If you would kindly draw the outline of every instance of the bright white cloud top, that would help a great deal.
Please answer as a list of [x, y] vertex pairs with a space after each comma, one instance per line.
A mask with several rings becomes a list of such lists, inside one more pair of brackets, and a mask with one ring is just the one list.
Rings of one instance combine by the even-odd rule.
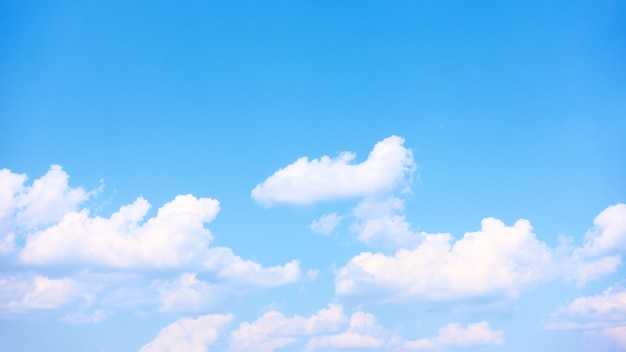
[[349, 152], [344, 152], [333, 158], [326, 156], [309, 161], [307, 157], [302, 157], [295, 162], [277, 171], [263, 182], [255, 187], [251, 193], [253, 199], [261, 204], [272, 205], [277, 203], [300, 204], [306, 204], [324, 201], [354, 198], [391, 191], [400, 186], [407, 186], [416, 167], [411, 150], [404, 147], [404, 139], [397, 136], [390, 136], [377, 143], [366, 160], [358, 164], [353, 164], [356, 154]]

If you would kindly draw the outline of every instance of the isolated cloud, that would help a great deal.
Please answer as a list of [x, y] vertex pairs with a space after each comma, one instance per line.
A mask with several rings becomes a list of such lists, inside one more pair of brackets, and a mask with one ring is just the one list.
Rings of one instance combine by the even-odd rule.
[[476, 345], [503, 344], [503, 330], [491, 330], [489, 323], [483, 321], [478, 323], [468, 324], [465, 328], [457, 323], [451, 323], [439, 330], [438, 336], [431, 338], [425, 338], [416, 340], [406, 341], [402, 346], [404, 350], [432, 350], [450, 347], [466, 347]]
[[336, 292], [341, 295], [357, 294], [371, 292], [382, 292], [394, 298], [406, 298], [410, 297], [428, 300], [449, 300], [491, 294], [501, 294], [507, 296], [516, 297], [522, 288], [536, 283], [545, 277], [545, 268], [550, 262], [550, 252], [544, 243], [537, 240], [528, 221], [519, 219], [513, 226], [507, 226], [499, 220], [492, 218], [482, 220], [481, 231], [466, 233], [463, 238], [453, 243], [453, 237], [449, 234], [424, 234], [420, 245], [412, 250], [400, 249], [393, 255], [365, 252], [351, 259], [347, 265], [339, 270], [336, 276]]
[[223, 315], [219, 314], [213, 314], [209, 315], [204, 315], [194, 319], [190, 318], [182, 318], [178, 320], [161, 330], [155, 339], [141, 348], [140, 352], [176, 352], [180, 351], [199, 352], [204, 352], [208, 351], [208, 347], [214, 344], [218, 339], [222, 330], [234, 319], [234, 315], [230, 314]]
[[333, 213], [325, 214], [321, 216], [318, 220], [314, 220], [309, 226], [309, 229], [315, 233], [327, 236], [331, 234], [335, 228], [339, 225], [343, 218], [335, 212]]
[[416, 167], [411, 151], [403, 146], [405, 139], [395, 136], [391, 136], [377, 143], [365, 161], [359, 164], [353, 164], [356, 154], [349, 152], [344, 152], [335, 158], [327, 156], [309, 161], [307, 157], [302, 157], [295, 162], [277, 171], [263, 182], [255, 187], [251, 193], [252, 198], [257, 202], [268, 205], [277, 203], [306, 204], [331, 200], [352, 198], [376, 194], [389, 191], [409, 182], [410, 178]]

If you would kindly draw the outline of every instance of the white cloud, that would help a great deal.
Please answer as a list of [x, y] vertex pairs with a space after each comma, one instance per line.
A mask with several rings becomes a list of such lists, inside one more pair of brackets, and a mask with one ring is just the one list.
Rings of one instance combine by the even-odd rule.
[[339, 270], [336, 276], [336, 292], [341, 295], [356, 294], [371, 291], [382, 291], [394, 298], [412, 297], [429, 300], [446, 300], [491, 294], [502, 294], [515, 298], [523, 288], [544, 279], [546, 275], [546, 266], [550, 263], [551, 255], [545, 244], [537, 240], [528, 221], [520, 220], [510, 227], [493, 218], [487, 218], [482, 221], [481, 231], [468, 233], [461, 239], [452, 243], [453, 237], [448, 234], [423, 234], [421, 244], [414, 250], [401, 249], [391, 256], [380, 253], [362, 253], [351, 259], [347, 265]]
[[217, 293], [217, 288], [205, 282], [201, 281], [196, 278], [196, 274], [188, 273], [184, 273], [177, 279], [172, 282], [157, 282], [156, 284], [161, 303], [160, 311], [191, 311], [198, 310], [216, 303]]
[[103, 267], [124, 268], [191, 268], [216, 271], [219, 278], [246, 285], [268, 287], [296, 282], [300, 279], [301, 271], [297, 260], [281, 265], [266, 268], [252, 261], [244, 260], [225, 247], [208, 247], [213, 239], [211, 232], [203, 225], [213, 220], [220, 209], [218, 201], [210, 198], [196, 198], [192, 195], [180, 195], [159, 209], [156, 216], [142, 222], [151, 205], [143, 198], [138, 198], [134, 203], [122, 207], [109, 218], [90, 217], [87, 209], [77, 212], [67, 213], [59, 223], [54, 226], [28, 235], [24, 247], [18, 255], [22, 263], [33, 265], [52, 265], [74, 263]]
[[210, 231], [204, 228], [203, 224], [212, 220], [219, 210], [219, 204], [216, 200], [205, 198], [196, 199], [193, 195], [179, 196], [159, 209], [157, 216], [148, 220], [143, 224], [139, 224], [151, 206], [144, 198], [138, 198], [134, 203], [122, 207], [109, 218], [90, 217], [87, 209], [77, 212], [67, 213], [57, 225], [28, 235], [24, 248], [20, 254], [21, 261], [27, 264], [46, 265], [71, 262], [89, 263], [94, 265], [116, 267], [175, 267], [194, 263], [206, 253], [208, 244], [213, 240]]
[[601, 294], [593, 296], [577, 298], [570, 303], [566, 305], [559, 307], [555, 312], [551, 314], [549, 322], [546, 324], [546, 328], [552, 330], [585, 330], [594, 335], [599, 336], [626, 350], [626, 290], [621, 286], [617, 285], [608, 288]]
[[[13, 173], [9, 170], [5, 169], [0, 170], [0, 222], [5, 223], [0, 229], [10, 226], [17, 226], [29, 229], [35, 228], [52, 223], [59, 220], [67, 213], [74, 210], [94, 192], [87, 192], [81, 188], [73, 188], [68, 186], [69, 175], [58, 165], [52, 165], [46, 174], [33, 182], [32, 186], [25, 186], [24, 183], [27, 179], [26, 175]], [[7, 222], [14, 223], [6, 225]]]
[[421, 241], [424, 234], [420, 234], [412, 232], [410, 224], [406, 221], [404, 214], [404, 202], [400, 199], [396, 197], [389, 197], [383, 200], [367, 197], [358, 203], [353, 212], [356, 221], [351, 227], [351, 231], [358, 234], [358, 239], [363, 242], [373, 246], [380, 246], [388, 248], [415, 248]]
[[83, 300], [88, 301], [92, 295], [92, 288], [85, 284], [71, 278], [55, 279], [48, 278], [40, 275], [29, 274], [27, 275], [8, 277], [0, 280], [0, 310], [12, 313], [18, 313], [36, 310], [46, 310], [55, 309], [78, 300]]
[[416, 166], [411, 151], [403, 146], [405, 140], [396, 136], [391, 136], [377, 143], [365, 161], [359, 164], [353, 164], [356, 154], [349, 152], [344, 152], [335, 158], [327, 156], [309, 161], [307, 157], [302, 157], [295, 162], [277, 171], [263, 182], [255, 187], [251, 193], [252, 198], [257, 202], [268, 205], [277, 203], [308, 204], [323, 201], [352, 198], [388, 192], [404, 184], [408, 184]]
[[60, 320], [63, 322], [73, 324], [97, 324], [105, 320], [107, 316], [106, 312], [102, 310], [95, 310], [92, 314], [79, 313], [75, 313], [66, 315], [65, 317]]
[[569, 304], [562, 306], [553, 313], [551, 317], [551, 321], [545, 327], [549, 329], [587, 329], [606, 328], [620, 326], [626, 326], [626, 289], [620, 286], [614, 286], [607, 289], [601, 294], [588, 297], [579, 297]]
[[365, 252], [354, 257], [335, 274], [336, 293], [343, 295], [377, 293], [392, 299], [409, 298], [440, 301], [490, 295], [514, 298], [524, 289], [545, 281], [561, 277], [575, 281], [578, 286], [616, 271], [621, 262], [626, 230], [624, 224], [626, 205], [620, 204], [606, 208], [594, 221], [594, 228], [588, 231], [581, 247], [572, 246], [570, 238], [562, 238], [559, 246], [553, 249], [537, 239], [529, 222], [522, 219], [509, 226], [494, 218], [487, 218], [482, 221], [480, 231], [467, 233], [457, 241], [449, 234], [413, 233], [403, 214], [403, 202], [394, 196], [381, 201], [365, 198], [354, 210], [356, 221], [352, 228], [365, 243], [400, 249], [393, 254]]
[[615, 253], [619, 251], [626, 251], [626, 204], [619, 203], [603, 210], [594, 220], [594, 228], [587, 232], [585, 236], [585, 242], [583, 246], [577, 254], [592, 257], [596, 257], [602, 255]]
[[1, 220], [15, 213], [17, 206], [16, 196], [24, 189], [24, 183], [27, 179], [26, 174], [16, 174], [7, 169], [0, 169], [0, 220]]
[[214, 344], [218, 339], [222, 330], [235, 318], [232, 314], [220, 315], [222, 314], [213, 314], [211, 315], [204, 315], [195, 319], [189, 318], [182, 318], [173, 323], [161, 330], [155, 339], [141, 348], [140, 352], [176, 352], [180, 351], [197, 352], [204, 352], [208, 351], [208, 347]]
[[405, 342], [402, 347], [406, 350], [428, 350], [439, 349], [447, 347], [466, 347], [474, 345], [503, 344], [503, 330], [491, 330], [488, 322], [480, 322], [478, 323], [468, 324], [465, 328], [457, 323], [451, 323], [439, 330], [438, 336], [431, 338], [426, 338], [415, 340]]
[[339, 225], [343, 218], [343, 216], [339, 216], [335, 211], [335, 213], [331, 213], [323, 215], [317, 220], [315, 220], [309, 225], [309, 229], [315, 233], [323, 235], [330, 235], [337, 226]]
[[244, 322], [240, 324], [239, 328], [231, 333], [231, 351], [245, 351], [268, 352], [287, 346], [296, 342], [303, 336], [308, 336], [338, 331], [347, 321], [341, 306], [331, 304], [328, 308], [319, 311], [308, 318], [297, 315], [291, 318], [286, 317], [280, 312], [273, 310], [264, 314], [252, 323]]
[[321, 350], [354, 349], [379, 349], [386, 343], [387, 332], [381, 327], [376, 324], [374, 315], [363, 312], [354, 312], [350, 319], [349, 325], [346, 331], [340, 333], [313, 337], [307, 342], [306, 351]]

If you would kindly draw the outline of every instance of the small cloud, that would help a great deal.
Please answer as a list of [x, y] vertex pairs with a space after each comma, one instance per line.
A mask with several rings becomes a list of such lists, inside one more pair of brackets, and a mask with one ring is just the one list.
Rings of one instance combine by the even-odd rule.
[[339, 225], [344, 217], [339, 215], [335, 212], [323, 215], [317, 220], [315, 220], [309, 225], [309, 229], [315, 233], [327, 236], [331, 234], [335, 228]]
[[397, 136], [390, 136], [376, 144], [365, 161], [358, 164], [352, 163], [357, 156], [351, 152], [344, 152], [333, 158], [326, 156], [309, 161], [307, 157], [303, 157], [291, 164], [277, 171], [252, 190], [251, 196], [256, 202], [270, 206], [277, 203], [294, 204], [310, 204], [325, 201], [354, 198], [388, 192], [410, 183], [416, 167], [411, 150], [404, 147], [404, 139]]

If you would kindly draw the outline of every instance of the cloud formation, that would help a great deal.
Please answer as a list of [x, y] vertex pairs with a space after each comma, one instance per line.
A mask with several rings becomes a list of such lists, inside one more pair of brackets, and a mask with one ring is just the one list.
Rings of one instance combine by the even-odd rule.
[[[0, 274], [0, 314], [16, 314], [39, 310], [57, 309], [83, 300], [93, 302], [97, 290], [109, 297], [131, 297], [133, 302], [158, 303], [161, 311], [190, 311], [203, 309], [236, 288], [267, 288], [299, 281], [302, 275], [299, 260], [293, 260], [285, 264], [266, 267], [256, 262], [243, 259], [226, 247], [210, 247], [214, 236], [205, 226], [213, 220], [220, 210], [219, 201], [209, 198], [197, 198], [191, 194], [178, 196], [158, 209], [155, 215], [146, 219], [150, 205], [142, 196], [130, 204], [121, 207], [109, 217], [92, 216], [89, 208], [80, 208], [82, 203], [95, 192], [88, 192], [68, 186], [69, 175], [59, 166], [53, 165], [45, 175], [33, 181], [32, 186], [24, 185], [28, 177], [3, 169], [0, 173], [0, 256], [20, 270], [12, 275]], [[103, 319], [100, 309], [91, 315], [79, 312], [67, 314], [64, 322], [96, 322]], [[50, 278], [32, 271], [41, 272], [65, 272], [70, 276]], [[151, 282], [143, 273], [162, 271], [162, 279]], [[116, 275], [134, 275], [132, 288], [124, 287], [132, 282], [127, 279], [110, 279]], [[199, 280], [195, 273], [203, 273], [208, 281]], [[89, 272], [99, 272], [101, 277], [94, 278]], [[96, 291], [93, 280], [99, 283]], [[159, 293], [148, 292], [147, 287]], [[134, 287], [140, 283], [146, 287]]]
[[231, 314], [212, 314], [196, 317], [198, 318], [181, 318], [161, 330], [155, 339], [141, 348], [140, 352], [176, 352], [180, 351], [199, 352], [204, 352], [208, 351], [208, 347], [214, 344], [218, 339], [222, 331], [235, 317]]
[[380, 294], [391, 300], [413, 299], [433, 301], [464, 299], [481, 296], [518, 297], [521, 291], [539, 283], [561, 277], [576, 281], [580, 285], [614, 272], [622, 262], [620, 253], [626, 233], [626, 228], [623, 223], [626, 216], [626, 205], [618, 204], [607, 208], [594, 221], [595, 226], [589, 231], [580, 247], [571, 246], [567, 238], [558, 248], [551, 248], [536, 237], [528, 220], [519, 219], [512, 227], [495, 218], [487, 218], [482, 221], [480, 231], [466, 233], [459, 241], [446, 233], [435, 234], [413, 233], [402, 215], [389, 215], [402, 209], [400, 200], [390, 198], [383, 202], [362, 201], [355, 210], [359, 222], [354, 226], [362, 241], [369, 243], [375, 239], [398, 246], [402, 243], [409, 248], [400, 248], [393, 254], [365, 252], [354, 257], [342, 268], [337, 271], [335, 281], [336, 293], [340, 295]]
[[318, 220], [314, 220], [309, 226], [309, 229], [315, 233], [327, 236], [331, 234], [336, 227], [340, 224], [343, 219], [344, 218], [335, 212], [333, 213], [325, 214], [321, 216]]
[[490, 323], [484, 322], [468, 324], [465, 328], [457, 323], [451, 323], [440, 329], [438, 335], [432, 338], [424, 338], [416, 340], [406, 341], [401, 348], [404, 350], [437, 350], [448, 347], [466, 347], [476, 345], [503, 344], [503, 338], [504, 334], [503, 330], [490, 330]]
[[546, 324], [546, 328], [552, 330], [584, 330], [594, 335], [602, 337], [622, 349], [626, 350], [626, 289], [619, 285], [615, 285], [607, 289], [601, 294], [593, 296], [581, 297], [574, 299], [571, 303], [559, 307], [550, 317], [550, 321]]
[[356, 154], [349, 152], [344, 152], [333, 158], [326, 156], [309, 161], [307, 157], [302, 157], [295, 162], [277, 171], [252, 190], [251, 195], [256, 202], [267, 205], [271, 205], [279, 203], [296, 204], [308, 204], [323, 201], [354, 198], [388, 192], [400, 186], [408, 184], [416, 166], [411, 151], [403, 146], [405, 139], [395, 136], [391, 136], [377, 143], [364, 162], [357, 164], [353, 164]]

